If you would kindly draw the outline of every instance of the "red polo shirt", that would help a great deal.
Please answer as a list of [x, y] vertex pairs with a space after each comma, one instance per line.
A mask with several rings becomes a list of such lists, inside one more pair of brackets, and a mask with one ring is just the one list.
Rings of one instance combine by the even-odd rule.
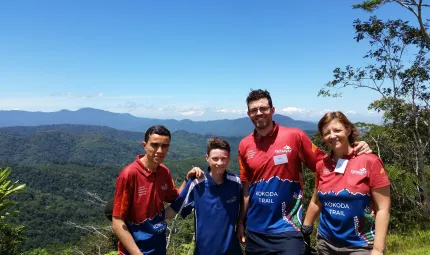
[[[136, 160], [124, 168], [117, 177], [113, 211], [113, 217], [120, 217], [125, 221], [136, 242], [142, 243], [145, 241], [150, 241], [153, 236], [164, 232], [166, 227], [164, 220], [164, 216], [162, 212], [164, 208], [164, 202], [173, 202], [178, 196], [178, 191], [175, 187], [172, 177], [168, 168], [164, 165], [160, 164], [155, 172], [145, 167], [141, 160], [144, 155], [138, 155]], [[119, 252], [126, 252], [119, 242]]]
[[373, 154], [364, 154], [356, 156], [352, 153], [343, 157], [348, 161], [344, 173], [340, 173], [334, 172], [336, 164], [330, 155], [317, 163], [316, 182], [316, 187], [318, 191], [318, 196], [322, 206], [321, 210], [318, 233], [333, 243], [343, 247], [361, 247], [373, 244], [375, 232], [375, 215], [372, 197], [372, 190], [378, 189], [384, 187], [389, 186], [390, 182], [383, 164], [380, 158]]
[[240, 179], [250, 184], [249, 195], [250, 193], [249, 206], [247, 213], [247, 227], [249, 231], [266, 234], [274, 234], [299, 230], [301, 226], [302, 201], [303, 193], [302, 163], [306, 165], [311, 171], [315, 171], [317, 162], [325, 156], [325, 153], [315, 146], [306, 134], [301, 129], [283, 127], [275, 123], [273, 130], [267, 135], [263, 137], [259, 136], [256, 132], [245, 137], [239, 144], [239, 149]]

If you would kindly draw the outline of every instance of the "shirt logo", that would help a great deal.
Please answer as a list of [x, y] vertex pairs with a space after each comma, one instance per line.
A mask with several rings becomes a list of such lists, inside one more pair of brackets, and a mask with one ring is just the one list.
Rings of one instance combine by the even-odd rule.
[[312, 144], [312, 152], [315, 153], [315, 152], [318, 147], [316, 145]]
[[281, 149], [275, 150], [275, 153], [279, 154], [282, 153], [290, 153], [292, 151], [291, 147], [290, 147], [287, 145], [286, 145]]
[[329, 174], [332, 172], [328, 169], [324, 169], [323, 172], [323, 174]]
[[248, 149], [247, 154], [248, 159], [252, 159], [255, 155], [255, 151], [253, 150], [249, 150]]
[[163, 184], [165, 185], [161, 186], [162, 191], [163, 190], [167, 190], [168, 188], [167, 184]]
[[141, 186], [139, 187], [138, 188], [138, 196], [146, 195], [147, 193], [147, 188], [145, 186]]
[[232, 203], [236, 201], [237, 199], [236, 195], [235, 197], [234, 195], [231, 199], [227, 200], [226, 199], [226, 203]]
[[366, 175], [367, 173], [367, 172], [366, 168], [362, 168], [359, 170], [351, 170], [351, 174], [360, 175]]
[[383, 168], [382, 169], [381, 167], [380, 174], [384, 174], [385, 173], [385, 169]]

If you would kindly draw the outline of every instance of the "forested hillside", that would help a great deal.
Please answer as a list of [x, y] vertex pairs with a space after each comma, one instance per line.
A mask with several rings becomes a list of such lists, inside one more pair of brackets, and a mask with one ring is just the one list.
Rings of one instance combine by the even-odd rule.
[[[20, 211], [10, 222], [25, 225], [24, 232], [27, 238], [23, 246], [25, 250], [40, 247], [66, 246], [80, 239], [87, 232], [67, 224], [71, 222], [82, 225], [88, 224], [96, 226], [101, 226], [109, 224], [103, 213], [103, 207], [94, 202], [90, 194], [97, 194], [102, 200], [107, 201], [113, 196], [116, 176], [125, 165], [135, 160], [137, 154], [144, 153], [141, 143], [144, 134], [136, 132], [121, 131], [106, 127], [71, 125], [55, 125], [53, 126], [6, 128], [0, 129], [0, 160], [2, 168], [11, 166], [13, 170], [10, 178], [26, 184], [27, 188], [20, 194], [16, 196], [17, 204], [16, 208]], [[204, 158], [208, 136], [193, 134], [183, 131], [177, 131], [172, 134], [171, 148], [167, 158], [164, 163], [171, 169], [172, 174], [179, 182], [193, 165], [205, 168], [206, 162]], [[232, 147], [232, 156], [231, 171], [237, 172], [237, 147], [240, 137], [226, 137]]]

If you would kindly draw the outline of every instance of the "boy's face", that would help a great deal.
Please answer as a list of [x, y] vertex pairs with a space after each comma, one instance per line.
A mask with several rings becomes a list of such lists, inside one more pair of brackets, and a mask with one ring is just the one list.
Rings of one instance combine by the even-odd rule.
[[209, 154], [210, 155], [206, 155], [206, 159], [211, 169], [211, 172], [222, 174], [225, 172], [228, 165], [230, 159], [230, 155], [228, 151], [220, 149], [212, 149]]
[[151, 134], [147, 142], [142, 142], [146, 152], [146, 156], [147, 156], [149, 161], [157, 164], [161, 164], [167, 155], [170, 144], [170, 138], [167, 136], [163, 136], [156, 134]]

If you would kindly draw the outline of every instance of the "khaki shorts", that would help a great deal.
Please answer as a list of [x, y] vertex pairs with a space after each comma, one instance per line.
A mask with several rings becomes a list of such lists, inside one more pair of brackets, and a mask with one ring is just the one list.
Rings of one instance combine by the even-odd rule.
[[338, 247], [332, 244], [326, 239], [320, 235], [318, 233], [317, 236], [317, 250], [319, 255], [370, 255], [373, 248], [372, 246], [364, 247], [357, 247], [353, 248], [343, 247]]

